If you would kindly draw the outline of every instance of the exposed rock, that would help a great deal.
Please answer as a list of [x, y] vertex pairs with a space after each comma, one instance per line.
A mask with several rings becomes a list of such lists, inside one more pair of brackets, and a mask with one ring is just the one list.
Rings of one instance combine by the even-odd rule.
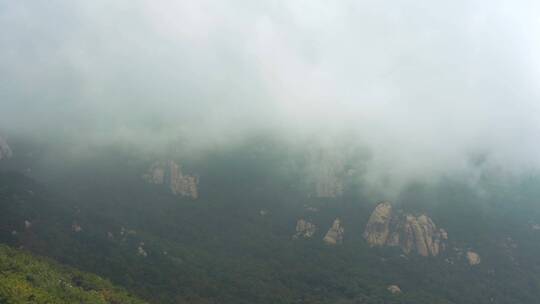
[[11, 149], [7, 143], [4, 139], [0, 137], [0, 160], [5, 159], [12, 157], [13, 154]]
[[472, 266], [477, 265], [481, 263], [481, 258], [479, 254], [473, 251], [468, 250], [466, 254], [467, 260], [469, 264], [470, 265]]
[[370, 217], [363, 235], [370, 246], [400, 246], [404, 253], [408, 254], [415, 252], [422, 256], [437, 256], [446, 246], [445, 242], [448, 238], [448, 233], [443, 229], [438, 229], [430, 217], [424, 214], [417, 216], [410, 214], [394, 213], [391, 204], [386, 201], [377, 205]]
[[344, 229], [341, 224], [340, 218], [336, 218], [334, 221], [332, 226], [328, 231], [323, 239], [324, 242], [330, 245], [334, 245], [341, 244], [343, 240], [344, 234]]
[[183, 174], [180, 166], [175, 162], [170, 160], [165, 162], [157, 162], [151, 165], [147, 173], [143, 175], [143, 179], [152, 184], [167, 184], [173, 194], [196, 199], [198, 198], [198, 190], [199, 178], [196, 176]]
[[368, 242], [372, 246], [381, 246], [387, 243], [390, 232], [389, 226], [392, 214], [392, 207], [389, 202], [384, 202], [377, 205], [370, 217], [364, 233], [364, 237]]
[[388, 291], [393, 294], [401, 294], [402, 292], [399, 286], [395, 285], [389, 285], [387, 288]]
[[303, 219], [299, 219], [297, 222], [296, 228], [296, 232], [293, 236], [293, 239], [297, 239], [301, 237], [306, 238], [311, 238], [314, 234], [315, 233], [317, 228], [314, 224]]
[[147, 257], [148, 255], [144, 248], [144, 242], [140, 242], [142, 243], [139, 243], [139, 245], [137, 249], [137, 254], [144, 257]]
[[82, 227], [77, 223], [73, 223], [72, 226], [72, 231], [76, 232], [77, 233], [82, 231]]

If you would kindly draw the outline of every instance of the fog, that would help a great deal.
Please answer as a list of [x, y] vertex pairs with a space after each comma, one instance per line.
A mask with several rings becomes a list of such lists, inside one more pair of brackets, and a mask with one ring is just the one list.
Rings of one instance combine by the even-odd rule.
[[7, 137], [22, 134], [46, 138], [69, 138], [70, 145], [127, 142], [145, 149], [159, 149], [172, 141], [180, 140], [198, 148], [232, 143], [257, 132], [273, 132], [292, 144], [314, 140], [330, 150], [359, 145], [368, 148], [370, 156], [366, 167], [373, 182], [391, 175], [395, 180], [430, 179], [439, 175], [468, 171], [473, 163], [517, 173], [540, 166], [540, 104], [539, 100], [540, 58], [540, 4], [535, 1], [421, 1], [403, 0], [384, 3], [380, 1], [212, 1], [134, 0], [113, 1], [0, 1], [0, 131]]

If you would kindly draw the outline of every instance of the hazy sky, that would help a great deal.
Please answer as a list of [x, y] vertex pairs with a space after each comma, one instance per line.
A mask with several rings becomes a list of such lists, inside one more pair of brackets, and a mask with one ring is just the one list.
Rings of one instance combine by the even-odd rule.
[[358, 135], [350, 141], [366, 144], [372, 151], [371, 167], [406, 175], [422, 172], [435, 173], [466, 165], [469, 154], [485, 153], [499, 165], [514, 168], [540, 164], [540, 1], [437, 0], [357, 1], [288, 0], [284, 1], [162, 0], [75, 1], [71, 0], [0, 0], [0, 129], [4, 133], [19, 131], [41, 134], [76, 134], [86, 141], [126, 139], [144, 143], [180, 136], [199, 137], [209, 141], [233, 138], [252, 130], [265, 129], [276, 130], [293, 137], [314, 134], [328, 136], [347, 130]]

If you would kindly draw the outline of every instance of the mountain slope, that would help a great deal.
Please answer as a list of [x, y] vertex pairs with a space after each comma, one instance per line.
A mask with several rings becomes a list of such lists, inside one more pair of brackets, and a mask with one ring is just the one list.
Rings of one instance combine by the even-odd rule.
[[70, 304], [74, 303], [103, 304], [142, 304], [146, 303], [130, 295], [125, 291], [114, 286], [109, 282], [97, 276], [72, 269], [46, 259], [34, 256], [25, 252], [0, 245], [0, 303], [7, 304], [31, 303]]
[[[405, 256], [399, 247], [370, 247], [362, 235], [376, 201], [344, 191], [341, 196], [328, 198], [306, 195], [299, 178], [278, 165], [286, 158], [277, 152], [249, 157], [249, 149], [203, 158], [204, 166], [191, 166], [188, 171], [200, 174], [200, 195], [196, 200], [175, 196], [166, 185], [147, 184], [142, 177], [151, 162], [116, 153], [98, 156], [86, 162], [71, 163], [53, 184], [45, 179], [38, 181], [19, 173], [0, 171], [0, 240], [106, 278], [152, 303], [285, 303], [389, 303], [530, 304], [540, 296], [540, 235], [528, 222], [538, 220], [534, 210], [539, 181], [529, 181], [526, 188], [515, 187], [501, 191], [496, 201], [490, 189], [490, 196], [478, 196], [465, 185], [446, 180], [441, 186], [412, 189], [395, 207], [416, 216], [426, 213], [437, 225], [448, 230], [447, 249], [436, 256], [423, 257], [415, 252]], [[343, 243], [331, 246], [324, 244], [323, 237], [337, 217], [344, 226]], [[307, 238], [293, 239], [296, 223], [302, 218], [319, 228]], [[464, 254], [469, 250], [477, 251], [482, 257], [480, 265], [470, 266]], [[400, 287], [402, 294], [393, 294], [386, 289], [393, 284]], [[490, 208], [497, 201], [506, 201], [505, 207]]]

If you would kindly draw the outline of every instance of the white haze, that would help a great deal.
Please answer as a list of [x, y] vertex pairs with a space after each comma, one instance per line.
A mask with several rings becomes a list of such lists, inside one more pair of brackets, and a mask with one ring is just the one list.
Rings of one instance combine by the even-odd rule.
[[297, 143], [307, 138], [319, 137], [332, 148], [332, 137], [347, 133], [351, 145], [367, 145], [371, 156], [367, 167], [374, 181], [389, 176], [401, 181], [413, 178], [426, 178], [467, 169], [473, 156], [486, 157], [490, 164], [513, 172], [540, 166], [540, 3], [536, 1], [433, 0], [359, 1], [286, 0], [282, 1], [166, 0], [78, 1], [0, 0], [0, 130], [8, 134], [18, 132], [46, 137], [54, 134], [93, 143], [127, 141], [152, 148], [182, 136], [200, 145], [228, 142], [258, 130], [272, 130]]

